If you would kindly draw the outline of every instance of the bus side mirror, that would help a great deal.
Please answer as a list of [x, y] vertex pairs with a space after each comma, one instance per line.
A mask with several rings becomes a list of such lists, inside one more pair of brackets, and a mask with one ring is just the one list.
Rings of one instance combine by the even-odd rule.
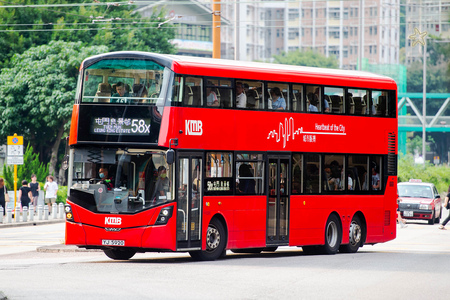
[[174, 163], [175, 159], [175, 151], [173, 149], [169, 149], [168, 151], [167, 149], [166, 156], [166, 162], [170, 165]]

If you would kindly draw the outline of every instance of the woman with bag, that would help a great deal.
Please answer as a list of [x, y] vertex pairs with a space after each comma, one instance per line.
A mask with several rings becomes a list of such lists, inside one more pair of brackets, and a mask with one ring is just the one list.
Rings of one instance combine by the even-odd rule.
[[[450, 195], [450, 187], [449, 185], [448, 193], [445, 199], [443, 206], [444, 207], [448, 210], [450, 209], [450, 205], [449, 201]], [[449, 214], [445, 220], [443, 221], [439, 227], [439, 229], [445, 230], [446, 229], [445, 226], [450, 220], [450, 211]]]
[[7, 214], [6, 213], [6, 203], [9, 202], [9, 197], [8, 195], [6, 186], [4, 184], [4, 179], [2, 178], [0, 178], [0, 206], [4, 207], [3, 208], [3, 215]]

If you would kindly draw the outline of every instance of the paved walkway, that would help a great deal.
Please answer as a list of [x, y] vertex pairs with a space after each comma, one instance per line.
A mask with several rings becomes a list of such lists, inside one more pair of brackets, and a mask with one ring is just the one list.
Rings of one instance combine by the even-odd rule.
[[[72, 245], [58, 244], [49, 245], [37, 247], [35, 251], [40, 252], [55, 253], [62, 252], [90, 252], [92, 251], [97, 252], [102, 250], [89, 250]], [[8, 228], [20, 227], [31, 226], [45, 225], [59, 223], [64, 223], [66, 219], [53, 219], [49, 218], [48, 220], [36, 220], [24, 222], [19, 221], [19, 222], [12, 221], [12, 223], [6, 223], [6, 218], [3, 219], [4, 223], [0, 223], [0, 230]], [[0, 300], [2, 300], [1, 296]]]
[[4, 217], [3, 222], [4, 223], [0, 223], [0, 230], [3, 228], [17, 227], [26, 226], [30, 226], [43, 225], [57, 223], [61, 223], [65, 222], [65, 219], [53, 219], [49, 218], [48, 220], [36, 220], [24, 222], [19, 221], [19, 222], [12, 220], [12, 223], [7, 223], [6, 221], [6, 217]]

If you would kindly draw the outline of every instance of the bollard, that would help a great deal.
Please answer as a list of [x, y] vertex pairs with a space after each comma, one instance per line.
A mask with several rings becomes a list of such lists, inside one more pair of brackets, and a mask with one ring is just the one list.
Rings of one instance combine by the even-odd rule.
[[44, 216], [44, 220], [48, 220], [49, 214], [49, 209], [47, 205], [45, 205], [44, 208], [44, 213], [43, 211]]
[[58, 208], [59, 219], [64, 219], [64, 205], [63, 203], [59, 203]]
[[44, 209], [42, 205], [38, 205], [38, 214], [37, 212], [38, 216], [38, 220], [42, 220], [43, 218], [43, 211]]
[[19, 202], [18, 202], [15, 209], [14, 214], [14, 218], [16, 222], [19, 222], [20, 221], [21, 207]]
[[57, 207], [56, 203], [53, 203], [52, 206], [52, 219], [57, 219]]
[[12, 223], [12, 210], [11, 208], [7, 208], [7, 223]]
[[25, 206], [23, 208], [22, 216], [22, 220], [23, 222], [27, 222], [28, 220], [27, 221], [28, 212], [28, 208], [29, 207]]
[[4, 209], [1, 205], [0, 207], [0, 223], [3, 223], [3, 217]]
[[33, 204], [30, 204], [29, 211], [29, 221], [32, 221], [30, 222], [34, 221], [34, 218], [35, 208]]

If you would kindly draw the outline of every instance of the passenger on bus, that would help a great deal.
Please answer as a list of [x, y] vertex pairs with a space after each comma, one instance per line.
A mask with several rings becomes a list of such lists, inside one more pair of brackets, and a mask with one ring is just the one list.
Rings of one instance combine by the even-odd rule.
[[275, 87], [271, 89], [270, 92], [272, 99], [272, 109], [277, 110], [285, 110], [286, 108], [286, 102], [282, 95], [280, 88], [276, 87]]
[[372, 163], [372, 181], [371, 181], [373, 191], [374, 190], [380, 190], [380, 178], [378, 172], [378, 168], [376, 164], [377, 163]]
[[[211, 87], [207, 87], [206, 89], [207, 99], [207, 106], [219, 106], [219, 102], [216, 94], [212, 89]], [[207, 84], [209, 86], [213, 86], [212, 82], [208, 81]]]
[[255, 189], [256, 183], [254, 179], [251, 178], [254, 177], [251, 166], [248, 164], [241, 164], [239, 168], [239, 178], [240, 176], [238, 187], [238, 191], [242, 194], [255, 194]]
[[[330, 112], [329, 105], [328, 101], [327, 101], [324, 96], [323, 102], [324, 106], [324, 112]], [[321, 99], [320, 94], [319, 88], [316, 88], [314, 94], [316, 98], [317, 96], [317, 104], [314, 106], [317, 106], [318, 102], [319, 104], [319, 101], [320, 97]]]
[[236, 82], [236, 107], [239, 108], [246, 108], [247, 98], [246, 93], [245, 95], [244, 90], [242, 82]]
[[246, 95], [249, 91], [249, 85], [247, 83], [243, 83], [242, 86], [244, 90], [244, 92]]
[[126, 103], [128, 102], [127, 97], [130, 97], [129, 91], [127, 90], [126, 85], [122, 82], [118, 82], [116, 85], [116, 89], [117, 93], [113, 94], [112, 97], [111, 102], [114, 103]]
[[167, 198], [167, 194], [170, 190], [170, 180], [167, 178], [166, 167], [162, 165], [158, 168], [158, 177], [157, 181], [155, 185], [155, 189], [153, 195], [151, 199], [156, 202], [164, 202], [168, 200]]
[[143, 103], [147, 101], [147, 99], [144, 99], [148, 97], [148, 92], [146, 87], [142, 84], [134, 84], [133, 87], [133, 96], [138, 98], [140, 99], [136, 99], [136, 102], [141, 103]]
[[308, 111], [313, 112], [318, 112], [318, 110], [317, 106], [319, 102], [318, 103], [318, 98], [316, 94], [310, 93], [308, 93], [308, 97], [309, 103]]

